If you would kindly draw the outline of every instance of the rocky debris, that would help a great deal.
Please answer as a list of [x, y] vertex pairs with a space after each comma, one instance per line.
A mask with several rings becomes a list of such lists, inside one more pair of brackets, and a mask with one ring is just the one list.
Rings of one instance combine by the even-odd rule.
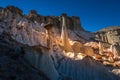
[[115, 74], [120, 76], [120, 69], [113, 69], [112, 72], [115, 73]]

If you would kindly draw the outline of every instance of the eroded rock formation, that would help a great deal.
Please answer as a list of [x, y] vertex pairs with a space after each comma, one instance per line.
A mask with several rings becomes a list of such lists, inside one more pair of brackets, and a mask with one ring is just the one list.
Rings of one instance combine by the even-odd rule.
[[95, 33], [96, 37], [100, 39], [101, 41], [111, 44], [111, 53], [112, 51], [115, 56], [116, 56], [120, 55], [120, 27], [118, 26], [115, 26], [111, 27], [105, 28], [96, 32]]
[[68, 35], [67, 31], [68, 33], [66, 23], [66, 15], [64, 15], [62, 16], [63, 20], [62, 29], [61, 35], [62, 43], [64, 45], [62, 45], [65, 52], [73, 52], [73, 50], [70, 44]]
[[[61, 28], [62, 22], [62, 18], [60, 15], [59, 17], [55, 16], [43, 16], [39, 15], [36, 11], [32, 10], [31, 10], [28, 15], [27, 17], [28, 19], [34, 21], [32, 22], [36, 22], [36, 21], [40, 23], [48, 23], [49, 22], [53, 24], [54, 26], [59, 28], [60, 30]], [[62, 15], [66, 15], [66, 24], [67, 26], [68, 24], [67, 28], [73, 30], [84, 30], [82, 26], [81, 25], [79, 17], [74, 16], [70, 17], [67, 16], [68, 15], [63, 13]]]
[[[4, 77], [0, 78], [3, 80], [18, 79], [25, 80], [23, 79], [29, 80], [27, 79], [34, 80], [119, 80], [119, 73], [112, 69], [115, 69], [113, 68], [119, 69], [120, 65], [119, 64], [119, 57], [117, 57], [116, 63], [112, 60], [112, 64], [108, 59], [112, 57], [109, 54], [110, 50], [107, 51], [106, 47], [102, 49], [103, 51], [100, 55], [99, 53], [99, 41], [94, 40], [95, 36], [95, 35], [89, 32], [83, 30], [83, 29], [80, 24], [79, 18], [77, 17], [69, 17], [65, 14], [61, 14], [63, 15], [58, 17], [54, 16], [43, 16], [39, 15], [36, 11], [32, 10], [30, 12], [28, 15], [22, 15], [22, 11], [16, 7], [10, 6], [6, 8], [0, 8], [0, 50], [3, 54], [0, 54], [0, 60], [2, 67], [0, 65], [0, 77], [1, 75]], [[19, 74], [14, 73], [14, 75], [10, 75], [13, 73], [8, 66], [7, 63], [13, 64], [13, 65], [17, 66], [20, 62], [21, 65], [26, 64], [24, 67], [30, 67], [27, 69], [25, 68], [28, 71], [26, 72], [20, 70], [24, 68], [20, 68]], [[110, 68], [102, 63], [109, 64], [110, 64], [111, 68]], [[5, 59], [9, 59], [9, 57], [11, 57], [10, 61]], [[8, 76], [4, 75], [10, 72], [11, 73], [7, 75]], [[7, 67], [8, 68], [6, 68], [2, 70], [6, 65]], [[62, 53], [66, 50], [68, 50], [64, 53]], [[18, 69], [19, 71], [19, 68], [15, 69], [14, 71]], [[35, 75], [31, 74], [35, 72]], [[25, 75], [21, 78], [21, 75]], [[3, 62], [8, 62], [5, 64]], [[11, 59], [15, 59], [16, 60], [11, 60]], [[62, 33], [62, 37], [61, 39], [61, 35]], [[69, 51], [69, 49], [71, 50], [73, 51]], [[18, 60], [18, 64], [16, 64]], [[110, 46], [107, 47], [108, 49]], [[16, 77], [18, 76], [19, 78]], [[9, 78], [4, 78], [7, 77]], [[5, 69], [5, 73], [4, 72]]]
[[112, 26], [114, 27], [109, 27], [96, 32], [95, 33], [96, 36], [100, 39], [105, 42], [107, 42], [111, 44], [115, 43], [119, 43], [120, 45], [120, 27], [118, 26], [119, 27], [116, 26]]

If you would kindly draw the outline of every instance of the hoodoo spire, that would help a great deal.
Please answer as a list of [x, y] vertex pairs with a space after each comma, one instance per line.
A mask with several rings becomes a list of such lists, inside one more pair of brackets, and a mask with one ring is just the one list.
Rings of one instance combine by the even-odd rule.
[[66, 17], [67, 17], [64, 13], [62, 16], [62, 29], [61, 36], [63, 48], [65, 52], [73, 52], [72, 48], [69, 42], [68, 37], [67, 29], [66, 22]]

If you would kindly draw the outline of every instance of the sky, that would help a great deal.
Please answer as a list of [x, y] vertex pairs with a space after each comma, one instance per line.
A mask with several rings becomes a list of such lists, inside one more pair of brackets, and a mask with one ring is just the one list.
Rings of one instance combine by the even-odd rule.
[[0, 6], [4, 8], [9, 5], [11, 5], [15, 6], [19, 8], [23, 11], [23, 14], [28, 14], [29, 11], [34, 9], [35, 10], [41, 15], [46, 16], [50, 15], [53, 16], [59, 16], [63, 13], [65, 13], [69, 16], [76, 16], [80, 17], [80, 21], [83, 28], [88, 31], [94, 32], [103, 28], [111, 26], [120, 26], [120, 0], [0, 0]]

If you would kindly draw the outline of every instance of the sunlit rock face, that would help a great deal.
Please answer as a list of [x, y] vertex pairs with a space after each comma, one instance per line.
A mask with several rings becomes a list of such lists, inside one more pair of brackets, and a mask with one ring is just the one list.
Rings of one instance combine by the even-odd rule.
[[[103, 64], [104, 60], [100, 57], [105, 55], [99, 55], [99, 45], [98, 41], [95, 40], [95, 36], [94, 34], [84, 30], [81, 26], [80, 20], [79, 18], [74, 16], [70, 17], [65, 14], [63, 14], [59, 17], [55, 16], [43, 16], [39, 15], [36, 11], [32, 10], [27, 14], [29, 15], [22, 15], [22, 11], [16, 7], [10, 6], [6, 8], [0, 8], [0, 47], [2, 46], [2, 49], [0, 48], [0, 51], [5, 51], [3, 54], [4, 54], [9, 57], [11, 55], [8, 55], [9, 51], [13, 51], [13, 53], [17, 54], [17, 56], [21, 58], [20, 61], [21, 64], [28, 64], [25, 66], [29, 67], [29, 69], [33, 70], [36, 75], [34, 78], [32, 73], [28, 74], [33, 76], [29, 78], [31, 79], [29, 80], [119, 80], [118, 72], [115, 70], [111, 70], [115, 67], [112, 66], [112, 69], [108, 67]], [[66, 43], [69, 43], [69, 50], [68, 48], [66, 52], [65, 50], [66, 46]], [[25, 80], [24, 79], [28, 80], [28, 76], [26, 74], [27, 79], [23, 76], [21, 80]], [[105, 57], [107, 56], [104, 57], [106, 61], [108, 60], [109, 56]], [[0, 55], [0, 61], [2, 61], [3, 56], [2, 58]], [[116, 63], [117, 63], [118, 66], [119, 61], [119, 59]], [[63, 29], [63, 24], [64, 26], [65, 24], [64, 28], [66, 28], [67, 29]], [[101, 60], [96, 60], [96, 58], [98, 58]], [[4, 50], [7, 50], [5, 48], [9, 49], [6, 51]], [[12, 61], [10, 63], [14, 64]], [[6, 57], [5, 57], [6, 60], [8, 58]], [[118, 67], [116, 68], [117, 67], [114, 68], [119, 69]], [[62, 32], [64, 32], [63, 34], [62, 36]], [[4, 78], [7, 80], [10, 80], [8, 79]], [[62, 19], [64, 18], [65, 20]], [[39, 77], [37, 76], [40, 75]]]

